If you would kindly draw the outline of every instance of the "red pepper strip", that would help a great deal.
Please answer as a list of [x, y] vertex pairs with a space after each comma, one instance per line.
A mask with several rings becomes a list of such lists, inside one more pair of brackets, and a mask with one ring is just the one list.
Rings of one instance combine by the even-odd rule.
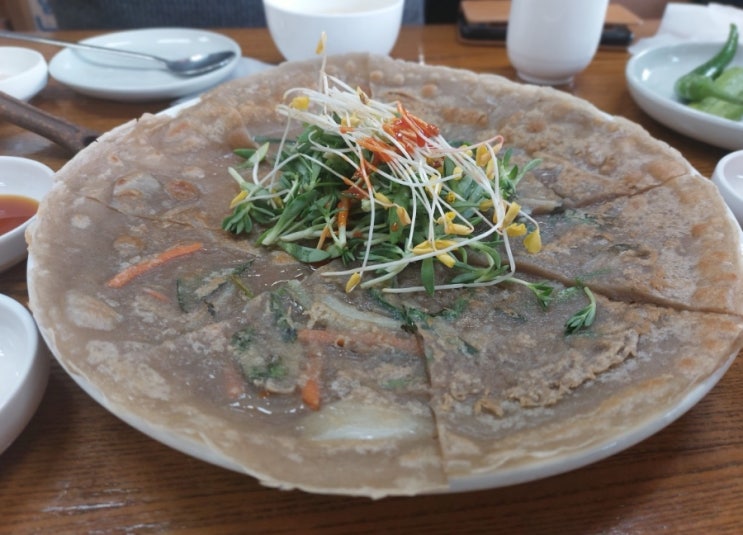
[[365, 184], [367, 188], [367, 195], [371, 196], [373, 192], [373, 188], [368, 174], [367, 169], [368, 162], [362, 157], [359, 162], [359, 167], [357, 172], [360, 174], [361, 178]]
[[419, 136], [407, 129], [407, 124], [398, 118], [383, 125], [383, 130], [403, 146], [404, 150], [409, 153], [414, 149], [416, 145], [421, 146], [418, 142]]
[[368, 198], [368, 192], [360, 188], [358, 184], [345, 177], [341, 177], [342, 181], [350, 188], [347, 191], [348, 194], [354, 197], [361, 198]]
[[419, 146], [424, 146], [426, 138], [421, 135], [421, 131], [425, 137], [431, 137], [438, 135], [440, 133], [440, 129], [435, 125], [428, 123], [417, 117], [411, 114], [398, 101], [398, 112], [402, 120], [405, 121], [410, 129], [415, 135]]
[[360, 146], [370, 151], [382, 161], [386, 163], [390, 162], [393, 158], [390, 153], [393, 149], [388, 145], [374, 138], [369, 137], [358, 140]]

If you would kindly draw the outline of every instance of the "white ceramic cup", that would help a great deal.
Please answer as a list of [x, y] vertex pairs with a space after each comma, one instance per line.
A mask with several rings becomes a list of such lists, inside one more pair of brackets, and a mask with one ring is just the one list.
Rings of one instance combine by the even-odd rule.
[[508, 57], [521, 79], [531, 83], [551, 85], [569, 84], [577, 74], [587, 67], [598, 49], [609, 0], [512, 0], [508, 23], [506, 44]]
[[48, 76], [47, 64], [42, 54], [32, 49], [20, 47], [0, 47], [0, 90], [20, 100], [28, 100], [37, 93], [46, 85]]
[[404, 0], [263, 0], [268, 27], [275, 44], [284, 57], [289, 60], [300, 60], [315, 57], [317, 45], [323, 33], [327, 36], [325, 51], [328, 55], [356, 52], [366, 52], [384, 55], [391, 51], [397, 39], [402, 22]]

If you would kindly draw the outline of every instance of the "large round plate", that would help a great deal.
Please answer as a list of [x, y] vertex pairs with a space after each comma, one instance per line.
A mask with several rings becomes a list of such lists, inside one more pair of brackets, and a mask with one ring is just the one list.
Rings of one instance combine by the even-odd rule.
[[[590, 440], [577, 439], [572, 435], [546, 455], [540, 452], [529, 459], [486, 471], [474, 471], [467, 475], [449, 478], [446, 486], [425, 489], [430, 492], [455, 491], [466, 491], [504, 486], [533, 480], [565, 472], [602, 459], [629, 447], [655, 433], [689, 410], [719, 381], [738, 353], [723, 349], [715, 358], [714, 366], [692, 383], [685, 384], [678, 394], [666, 399], [647, 410], [638, 410], [637, 404], [642, 395], [630, 388], [621, 403], [628, 403], [627, 412], [616, 416], [616, 425], [611, 425], [611, 431], [599, 433], [591, 426], [586, 432], [591, 435]], [[75, 381], [92, 397], [111, 412], [134, 427], [165, 444], [200, 459], [235, 471], [253, 473], [224, 447], [207, 434], [201, 426], [212, 427], [214, 423], [211, 413], [207, 419], [197, 418], [191, 423], [194, 414], [188, 412], [188, 425], [180, 428], [170, 417], [170, 413], [139, 411], [141, 403], [134, 404], [122, 403], [121, 392], [126, 390], [126, 381], [102, 382], [89, 375], [78, 365], [87, 363], [68, 358], [57, 349], [55, 353], [57, 359]], [[38, 299], [44, 290], [44, 276], [38, 268], [39, 244], [37, 240], [30, 253], [28, 278], [32, 305], [42, 328], [42, 333], [50, 346], [54, 346], [54, 334], [49, 328], [48, 311], [42, 308]], [[583, 103], [571, 100], [570, 104], [580, 108], [579, 115], [584, 111], [590, 115], [592, 129], [586, 134], [596, 138], [596, 128], [606, 127], [606, 131], [614, 132], [622, 128], [635, 128], [619, 118], [612, 118], [592, 108], [586, 109]], [[352, 480], [340, 490], [321, 487], [319, 491], [378, 496], [392, 491], [377, 491], [355, 484], [352, 477], [339, 469], [339, 477]], [[655, 154], [664, 152], [664, 146], [654, 142], [643, 132], [631, 147], [633, 154], [642, 152], [644, 145], [650, 143], [648, 150], [655, 164]], [[118, 146], [134, 123], [120, 127], [98, 141]], [[265, 478], [261, 481], [272, 486], [294, 487], [317, 491], [319, 487], [296, 484], [295, 480], [284, 484]], [[545, 89], [528, 86], [508, 87], [514, 91], [537, 92], [541, 95]], [[304, 464], [303, 455], [293, 459], [286, 455], [283, 459], [289, 465], [293, 462]], [[249, 450], [241, 438], [236, 443], [241, 452]], [[573, 424], [581, 418], [576, 412], [567, 416]], [[96, 363], [101, 362], [94, 346], [90, 355]], [[169, 115], [199, 101], [191, 101], [176, 110], [164, 112]], [[270, 449], [280, 451], [273, 443], [280, 441], [272, 434]], [[566, 98], [558, 91], [549, 95], [556, 100]], [[48, 300], [49, 309], [56, 309], [58, 300]], [[295, 83], [295, 76], [287, 76], [285, 83]], [[278, 71], [291, 69], [293, 65], [283, 65]], [[227, 436], [233, 437], [237, 430], [230, 428]], [[524, 442], [518, 442], [518, 448], [526, 448]], [[722, 215], [717, 223], [732, 215]], [[80, 240], [87, 248], [89, 241]], [[251, 94], [258, 94], [251, 85]], [[55, 292], [57, 286], [46, 288]], [[654, 392], [658, 390], [655, 382], [652, 388]], [[649, 344], [655, 348], [654, 342], [650, 339]], [[198, 151], [199, 157], [203, 157], [203, 151]], [[554, 414], [555, 407], [547, 411]], [[141, 353], [135, 350], [138, 360]], [[491, 78], [485, 82], [496, 83]], [[564, 114], [564, 107], [557, 110]], [[126, 400], [131, 399], [128, 390]], [[220, 113], [220, 118], [229, 115]], [[700, 177], [701, 184], [707, 182]], [[88, 148], [88, 155], [94, 149]], [[182, 132], [182, 128], [173, 131]]]
[[228, 37], [212, 32], [201, 30], [173, 28], [154, 28], [113, 33], [99, 36], [82, 41], [91, 44], [153, 54], [169, 59], [182, 58], [197, 53], [207, 53], [225, 50], [235, 51], [235, 58], [225, 66], [206, 74], [192, 77], [185, 77], [174, 75], [150, 62], [94, 52], [83, 52], [66, 48], [54, 56], [49, 65], [49, 72], [53, 78], [82, 94], [95, 97], [123, 101], [143, 101], [175, 98], [197, 93], [215, 85], [227, 78], [240, 61], [241, 51], [239, 45]]
[[[729, 120], [696, 110], [684, 104], [675, 96], [673, 87], [676, 80], [714, 55], [721, 47], [721, 43], [685, 43], [648, 49], [631, 58], [626, 66], [626, 76], [630, 93], [639, 106], [649, 115], [663, 124], [689, 137], [720, 147], [733, 150], [743, 149], [743, 122]], [[740, 45], [732, 65], [743, 66], [743, 45]]]

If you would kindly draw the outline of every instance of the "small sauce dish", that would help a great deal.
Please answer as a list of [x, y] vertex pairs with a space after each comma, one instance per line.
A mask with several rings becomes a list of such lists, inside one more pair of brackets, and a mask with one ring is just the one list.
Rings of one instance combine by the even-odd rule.
[[735, 216], [739, 223], [743, 224], [743, 150], [739, 150], [728, 154], [719, 161], [712, 175], [712, 180], [718, 188], [726, 203]]
[[[27, 254], [27, 246], [25, 238], [25, 231], [33, 217], [40, 201], [52, 187], [53, 179], [53, 171], [45, 165], [35, 161], [19, 157], [5, 156], [0, 156], [0, 273], [24, 259]], [[24, 218], [20, 215], [30, 204], [32, 211], [29, 218], [17, 224]], [[20, 212], [13, 213], [17, 208]]]
[[48, 79], [48, 68], [45, 58], [38, 52], [29, 48], [17, 47], [0, 47], [0, 90], [20, 100], [28, 100], [45, 87]]
[[323, 33], [327, 36], [325, 52], [330, 55], [358, 52], [365, 52], [382, 55], [389, 54], [397, 39], [402, 23], [404, 0], [378, 0], [374, 2], [363, 0], [263, 0], [267, 23], [271, 35], [278, 49], [287, 60], [302, 60], [317, 57], [317, 45]]
[[41, 341], [36, 325], [29, 311], [22, 304], [7, 296], [0, 293], [0, 453], [6, 450], [23, 430], [37, 409], [47, 385], [49, 370], [50, 357]]

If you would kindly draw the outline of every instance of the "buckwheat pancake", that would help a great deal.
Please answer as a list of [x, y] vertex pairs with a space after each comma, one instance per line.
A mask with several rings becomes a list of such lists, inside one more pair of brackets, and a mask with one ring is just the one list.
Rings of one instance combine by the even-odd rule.
[[[276, 109], [293, 87], [317, 87], [321, 61], [290, 63], [220, 86], [189, 107], [170, 114], [143, 117], [111, 131], [75, 157], [59, 173], [28, 234], [30, 304], [45, 340], [69, 374], [114, 414], [161, 441], [203, 459], [251, 475], [268, 486], [378, 497], [502, 485], [555, 473], [590, 462], [642, 439], [682, 412], [711, 387], [743, 345], [740, 231], [714, 187], [674, 150], [626, 120], [607, 115], [579, 99], [551, 89], [516, 84], [500, 77], [363, 55], [329, 57], [325, 71], [379, 101], [396, 102], [438, 128], [446, 139], [474, 142], [500, 135], [517, 163], [541, 160], [518, 184], [514, 198], [542, 229], [543, 250], [530, 254], [514, 241], [515, 266], [526, 284], [550, 284], [554, 299], [543, 307], [525, 284], [514, 283], [422, 293], [387, 293], [384, 288], [346, 290], [344, 282], [328, 275], [342, 267], [337, 259], [321, 266], [299, 261], [280, 248], [259, 246], [250, 234], [233, 235], [221, 228], [239, 188], [227, 170], [243, 162], [233, 151], [283, 136], [287, 121]], [[595, 320], [576, 331], [566, 330], [566, 322], [590, 300], [595, 304]], [[398, 281], [417, 276], [405, 269]], [[447, 270], [437, 263], [436, 277]], [[270, 172], [264, 163], [255, 172]]]

